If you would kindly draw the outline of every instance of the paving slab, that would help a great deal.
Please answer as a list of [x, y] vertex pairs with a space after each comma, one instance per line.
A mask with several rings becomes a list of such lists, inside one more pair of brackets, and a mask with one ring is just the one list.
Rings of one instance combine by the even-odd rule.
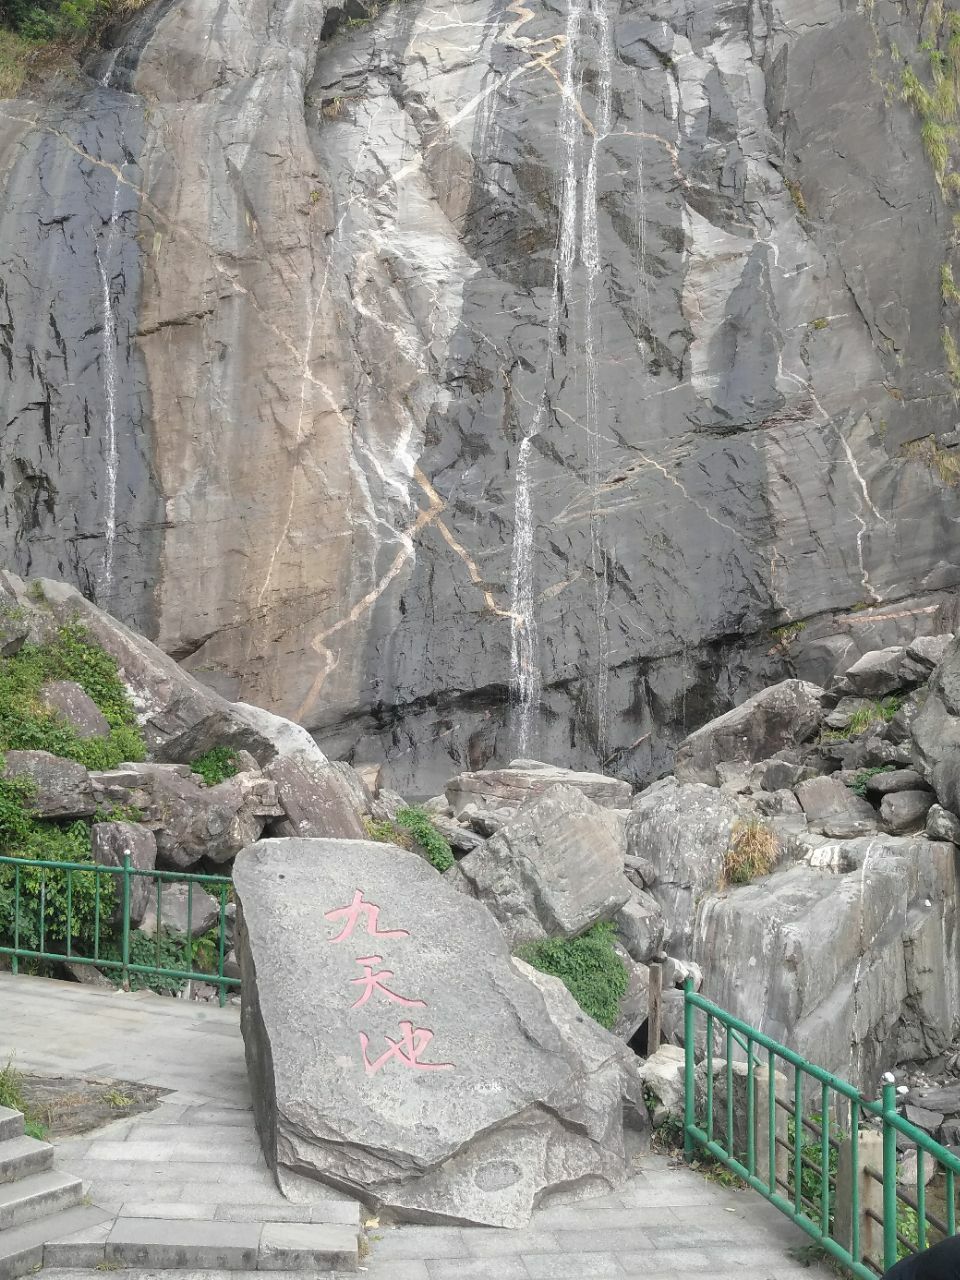
[[260, 1271], [282, 1271], [315, 1267], [327, 1268], [339, 1272], [355, 1272], [358, 1264], [358, 1234], [356, 1229], [348, 1226], [293, 1223], [265, 1223], [261, 1232], [258, 1266]]
[[262, 1225], [140, 1218], [119, 1218], [112, 1227], [105, 1246], [105, 1260], [128, 1266], [171, 1268], [190, 1266], [235, 1269], [256, 1269]]

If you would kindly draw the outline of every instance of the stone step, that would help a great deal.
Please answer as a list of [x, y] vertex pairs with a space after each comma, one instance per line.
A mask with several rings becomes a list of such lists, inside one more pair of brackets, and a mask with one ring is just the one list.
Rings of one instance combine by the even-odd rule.
[[52, 1169], [28, 1176], [14, 1183], [0, 1184], [0, 1232], [51, 1214], [72, 1208], [80, 1203], [83, 1193], [81, 1180], [71, 1175]]
[[[316, 1272], [321, 1271], [356, 1272], [359, 1266], [358, 1229], [349, 1225], [278, 1222], [244, 1223], [179, 1218], [118, 1217], [100, 1247], [95, 1236], [78, 1238], [77, 1243], [83, 1246], [82, 1259], [85, 1264], [117, 1269], [210, 1269], [228, 1271]], [[59, 1248], [50, 1255], [50, 1261], [60, 1261], [65, 1254]]]
[[50, 1144], [22, 1134], [19, 1136], [0, 1141], [0, 1183], [11, 1183], [50, 1168], [53, 1162], [53, 1148]]
[[12, 1108], [0, 1107], [0, 1143], [22, 1136], [24, 1132], [24, 1117], [22, 1113]]
[[[0, 1232], [0, 1280], [11, 1280], [35, 1270], [45, 1261], [51, 1243], [78, 1232], [91, 1229], [112, 1218], [97, 1208], [80, 1206], [57, 1213], [51, 1214], [32, 1222]], [[67, 1255], [60, 1255], [65, 1261]]]

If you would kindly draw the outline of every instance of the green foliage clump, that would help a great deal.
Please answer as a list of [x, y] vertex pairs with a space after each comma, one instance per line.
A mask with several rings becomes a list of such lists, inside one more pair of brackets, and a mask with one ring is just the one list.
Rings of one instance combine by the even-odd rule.
[[882, 765], [873, 767], [864, 768], [858, 771], [852, 779], [846, 783], [849, 789], [861, 798], [865, 796], [869, 779], [881, 773], [889, 771], [893, 767], [889, 765]]
[[46, 1130], [39, 1115], [26, 1100], [23, 1090], [23, 1078], [21, 1073], [14, 1068], [12, 1062], [8, 1061], [5, 1067], [0, 1070], [0, 1107], [8, 1108], [19, 1111], [24, 1115], [26, 1135], [42, 1141], [46, 1136]]
[[[218, 926], [192, 940], [163, 926], [158, 935], [150, 936], [137, 930], [130, 932], [129, 959], [131, 964], [189, 972], [215, 974], [218, 966], [219, 946]], [[158, 994], [178, 994], [186, 985], [186, 980], [167, 974], [141, 973], [131, 970], [129, 976], [131, 990], [150, 990]], [[105, 959], [120, 960], [123, 955], [119, 937], [110, 937], [101, 952]]]
[[403, 848], [410, 849], [416, 844], [424, 851], [429, 862], [441, 873], [454, 865], [454, 856], [450, 845], [437, 829], [427, 812], [419, 806], [405, 806], [400, 808], [394, 821], [368, 818], [364, 820], [365, 829], [372, 840], [396, 844]]
[[[135, 716], [133, 705], [119, 676], [115, 660], [91, 640], [79, 624], [67, 624], [44, 644], [28, 644], [13, 656], [0, 660], [0, 750], [43, 750], [80, 763], [93, 770], [111, 769], [124, 760], [137, 761], [145, 759], [145, 744]], [[40, 689], [49, 681], [72, 681], [79, 685], [95, 703], [110, 725], [108, 734], [101, 738], [82, 739], [68, 723], [39, 704]]]
[[223, 745], [217, 746], [198, 756], [190, 764], [191, 771], [200, 776], [208, 786], [213, 786], [237, 774], [238, 768], [236, 752]]
[[41, 42], [82, 43], [94, 36], [108, 24], [141, 7], [145, 0], [3, 0], [0, 10], [0, 23], [28, 41]]
[[626, 970], [614, 947], [612, 925], [600, 923], [574, 939], [549, 939], [526, 944], [517, 951], [518, 957], [538, 970], [561, 979], [583, 1011], [609, 1030], [614, 1024], [619, 1012], [620, 1002], [627, 989], [628, 982]]
[[417, 806], [405, 806], [398, 811], [396, 821], [399, 826], [409, 831], [415, 841], [426, 853], [428, 861], [440, 872], [448, 870], [455, 863], [451, 847], [434, 825], [426, 811]]

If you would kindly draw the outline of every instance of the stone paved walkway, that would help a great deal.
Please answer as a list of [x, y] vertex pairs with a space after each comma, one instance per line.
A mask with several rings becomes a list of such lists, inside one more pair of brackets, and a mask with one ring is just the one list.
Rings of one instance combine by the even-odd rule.
[[[301, 1204], [291, 1204], [278, 1194], [255, 1139], [237, 1009], [97, 990], [52, 981], [0, 975], [0, 1066], [11, 1058], [21, 1070], [140, 1082], [172, 1090], [153, 1113], [119, 1121], [88, 1136], [57, 1140], [57, 1166], [85, 1178], [93, 1201], [119, 1215], [144, 1213], [172, 1218], [215, 1216], [231, 1222], [260, 1217], [331, 1221], [357, 1214], [353, 1202], [307, 1183]], [[645, 1156], [636, 1175], [615, 1195], [537, 1211], [529, 1228], [521, 1231], [441, 1227], [370, 1228], [370, 1254], [363, 1264], [366, 1280], [670, 1280], [709, 1275], [716, 1280], [827, 1280], [824, 1267], [805, 1267], [796, 1254], [807, 1238], [755, 1194], [726, 1190], [660, 1156]], [[95, 1272], [50, 1271], [53, 1280], [89, 1279]], [[137, 1272], [137, 1276], [184, 1280], [188, 1272]], [[190, 1272], [191, 1280], [214, 1280], [214, 1272]]]

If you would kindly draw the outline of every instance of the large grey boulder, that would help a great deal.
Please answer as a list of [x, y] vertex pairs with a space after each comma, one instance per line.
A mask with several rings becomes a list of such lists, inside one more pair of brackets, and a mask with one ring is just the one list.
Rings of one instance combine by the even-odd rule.
[[934, 802], [934, 795], [926, 790], [907, 790], [890, 793], [883, 796], [880, 809], [882, 821], [889, 831], [896, 833], [904, 833], [924, 830], [927, 814]]
[[19, 779], [29, 784], [32, 790], [28, 806], [39, 816], [45, 818], [63, 818], [91, 816], [96, 807], [89, 773], [83, 765], [42, 751], [7, 751], [3, 756], [3, 777], [10, 779]]
[[925, 828], [926, 834], [933, 840], [948, 840], [956, 844], [960, 844], [960, 818], [946, 810], [938, 804], [932, 804], [927, 813]]
[[71, 681], [49, 681], [40, 688], [39, 702], [46, 711], [67, 724], [81, 739], [87, 739], [107, 736], [110, 731], [110, 724], [95, 703], [78, 683]]
[[675, 775], [680, 782], [718, 784], [717, 764], [733, 761], [756, 763], [767, 759], [783, 749], [794, 747], [812, 737], [822, 721], [821, 688], [802, 680], [788, 680], [761, 691], [738, 706], [689, 735], [677, 748], [675, 760]]
[[[148, 872], [154, 870], [157, 857], [157, 843], [154, 833], [143, 825], [122, 821], [116, 822], [94, 823], [91, 829], [91, 853], [94, 862], [101, 865], [122, 866], [128, 855], [134, 870]], [[155, 900], [157, 885], [151, 876], [133, 876], [130, 885], [130, 922], [135, 927], [141, 923], [151, 900]], [[118, 893], [115, 897], [114, 919], [122, 920], [122, 902]], [[120, 887], [120, 878], [114, 878], [113, 883]]]
[[238, 950], [243, 982], [242, 1025], [258, 1130], [268, 1162], [282, 1183], [289, 1172], [319, 1179], [399, 1219], [523, 1226], [534, 1207], [556, 1190], [585, 1194], [618, 1186], [628, 1172], [623, 1115], [636, 1119], [642, 1104], [634, 1059], [624, 1046], [580, 1011], [562, 984], [513, 960], [497, 923], [482, 904], [457, 892], [415, 855], [380, 843], [331, 840], [266, 840], [240, 854], [233, 873], [238, 902]]
[[659, 954], [662, 947], [665, 928], [665, 922], [658, 902], [652, 895], [642, 890], [634, 888], [628, 901], [622, 906], [613, 919], [619, 941], [632, 958], [638, 963], [647, 964]]
[[[760, 882], [704, 898], [698, 911], [692, 954], [708, 976], [711, 998], [747, 1022], [863, 1088], [873, 1088], [878, 1072], [905, 1060], [924, 1059], [945, 1051], [960, 1029], [960, 866], [956, 846], [919, 837], [876, 836], [822, 843], [822, 867], [793, 866]], [[842, 849], [846, 855], [841, 863], [835, 856]]]
[[649, 788], [635, 800], [627, 826], [627, 854], [646, 859], [653, 866], [654, 878], [647, 889], [662, 911], [665, 923], [663, 942], [668, 950], [682, 956], [688, 955], [693, 933], [696, 905], [704, 894], [718, 888], [722, 881], [724, 860], [738, 824], [754, 816], [748, 804], [705, 784], [684, 784], [671, 777]]
[[513, 946], [548, 936], [574, 937], [599, 921], [612, 919], [631, 896], [632, 887], [624, 875], [624, 842], [620, 821], [576, 789], [556, 785], [524, 807], [513, 820], [457, 864], [473, 893], [487, 905]]
[[934, 788], [941, 805], [952, 812], [960, 813], [960, 637], [949, 646], [929, 682], [925, 696], [910, 726], [910, 730], [917, 768]]
[[457, 818], [469, 804], [484, 809], [515, 808], [559, 785], [575, 789], [603, 808], [615, 809], [629, 806], [633, 791], [629, 783], [602, 775], [554, 766], [537, 761], [513, 760], [506, 768], [459, 774], [446, 785], [446, 795]]
[[160, 929], [180, 936], [184, 939], [200, 937], [216, 925], [220, 917], [220, 906], [218, 899], [196, 884], [192, 886], [176, 881], [165, 881], [160, 888], [159, 922], [155, 890], [149, 901], [139, 927], [141, 932], [151, 937], [155, 936], [159, 925]]
[[877, 698], [901, 688], [901, 668], [906, 652], [904, 646], [891, 646], [885, 649], [866, 653], [844, 673], [844, 678], [857, 696], [869, 698]]

